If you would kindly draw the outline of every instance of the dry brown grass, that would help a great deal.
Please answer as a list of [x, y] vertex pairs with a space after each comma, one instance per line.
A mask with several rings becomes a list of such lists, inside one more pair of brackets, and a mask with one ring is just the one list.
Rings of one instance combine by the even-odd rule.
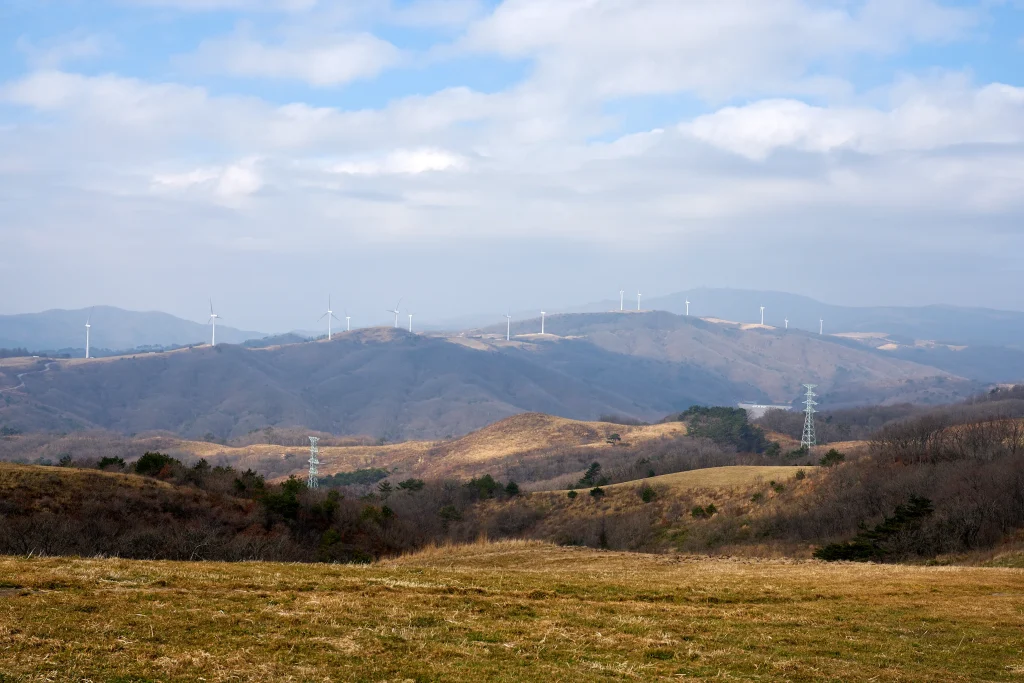
[[142, 562], [105, 559], [0, 558], [0, 681], [196, 681], [344, 680], [361, 681], [561, 681], [693, 679], [827, 681], [932, 681], [1019, 680], [1024, 668], [1019, 636], [1024, 628], [1024, 571], [1013, 569], [829, 565], [813, 562], [716, 560], [565, 549], [539, 543], [509, 542], [434, 549], [370, 566]]
[[[771, 481], [785, 481], [793, 478], [799, 470], [808, 471], [816, 469], [815, 467], [781, 466], [725, 466], [680, 472], [647, 478], [642, 481], [652, 486], [664, 486], [676, 492], [685, 490], [746, 488]], [[635, 488], [639, 482], [632, 481], [607, 486], [608, 490], [623, 487]]]

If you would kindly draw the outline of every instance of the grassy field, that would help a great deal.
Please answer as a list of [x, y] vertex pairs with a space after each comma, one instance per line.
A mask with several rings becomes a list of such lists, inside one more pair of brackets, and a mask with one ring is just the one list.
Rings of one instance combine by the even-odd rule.
[[1024, 571], [1017, 569], [828, 565], [811, 562], [714, 560], [590, 551], [522, 541], [430, 550], [404, 558], [363, 566], [144, 562], [101, 559], [0, 558], [0, 681], [198, 681], [453, 681], [563, 681], [680, 679], [846, 681], [936, 681], [1019, 680], [1024, 673]]
[[[794, 478], [799, 471], [809, 472], [817, 468], [806, 466], [726, 466], [686, 471], [647, 478], [638, 483], [645, 483], [651, 486], [665, 486], [674, 491], [707, 488], [749, 487], [772, 480], [785, 481]], [[635, 488], [638, 484], [637, 480], [606, 486], [610, 489], [631, 487]]]

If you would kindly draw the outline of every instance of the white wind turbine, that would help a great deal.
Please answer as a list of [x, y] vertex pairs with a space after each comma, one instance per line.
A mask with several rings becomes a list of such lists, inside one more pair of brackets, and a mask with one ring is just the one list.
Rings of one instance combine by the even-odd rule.
[[395, 317], [394, 326], [396, 328], [398, 328], [398, 321], [400, 310], [400, 304], [402, 300], [401, 297], [396, 305], [395, 309], [386, 309], [387, 312], [393, 313]]
[[504, 316], [507, 320], [507, 330], [506, 341], [510, 341], [510, 325], [512, 317], [510, 311]]
[[328, 308], [325, 314], [318, 319], [318, 322], [326, 317], [328, 321], [328, 340], [332, 340], [332, 319], [339, 320], [334, 314], [332, 309], [331, 302], [331, 297], [329, 294], [329, 299]]
[[91, 317], [92, 313], [94, 309], [91, 309], [85, 325], [86, 331], [86, 337], [85, 356], [86, 360], [90, 358], [90, 339]]
[[409, 312], [408, 314], [409, 324], [408, 330], [411, 334], [413, 330], [412, 321], [413, 323], [413, 313]]
[[221, 317], [215, 313], [212, 303], [212, 298], [210, 301], [210, 316], [207, 324], [212, 324], [211, 333], [211, 347], [216, 345], [215, 337], [216, 325], [216, 321]]
[[620, 311], [624, 311], [624, 290], [620, 289]]
[[689, 307], [691, 302], [687, 299], [685, 302], [686, 310], [686, 316], [689, 316]]
[[822, 335], [823, 333], [823, 319], [820, 319], [819, 322], [820, 325], [819, 330], [819, 335]]
[[546, 312], [542, 311], [541, 312], [541, 335], [545, 335], [545, 320]]
[[637, 310], [639, 311], [641, 310], [641, 306], [640, 301], [642, 296], [639, 290], [638, 289], [637, 298]]
[[785, 329], [789, 330], [788, 329], [788, 318], [786, 318], [785, 321]]
[[763, 327], [764, 323], [764, 312], [765, 308], [764, 306], [760, 306], [761, 323], [760, 323]]
[[346, 309], [345, 313], [346, 327], [346, 331], [350, 331], [351, 328], [350, 325], [351, 316], [348, 316], [347, 311]]

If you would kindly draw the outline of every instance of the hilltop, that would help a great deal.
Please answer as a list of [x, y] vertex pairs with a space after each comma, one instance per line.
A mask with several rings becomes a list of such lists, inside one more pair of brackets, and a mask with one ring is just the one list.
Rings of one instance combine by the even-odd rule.
[[96, 360], [9, 359], [0, 363], [0, 423], [25, 431], [105, 428], [130, 434], [161, 429], [188, 437], [234, 438], [268, 426], [297, 426], [337, 434], [366, 435], [386, 441], [436, 439], [461, 435], [502, 418], [524, 412], [539, 412], [588, 421], [608, 413], [651, 421], [694, 404], [732, 405], [740, 401], [787, 403], [799, 397], [804, 381], [818, 384], [822, 402], [832, 406], [889, 402], [942, 403], [976, 393], [981, 386], [935, 368], [896, 359], [852, 341], [773, 329], [743, 329], [656, 311], [639, 314], [582, 314], [550, 316], [548, 335], [532, 335], [531, 322], [517, 322], [512, 343], [489, 331], [452, 337], [418, 335], [391, 328], [373, 328], [338, 334], [331, 340], [247, 348], [228, 344]]
[[[0, 348], [28, 348], [34, 351], [80, 350], [84, 356], [86, 322], [91, 319], [91, 345], [93, 349], [122, 350], [146, 347], [166, 347], [205, 343], [210, 340], [210, 330], [207, 325], [187, 320], [165, 313], [153, 311], [142, 312], [126, 310], [109, 306], [97, 306], [93, 308], [73, 310], [54, 309], [38, 313], [7, 315], [0, 315]], [[217, 325], [217, 339], [226, 343], [239, 343], [264, 337], [263, 333], [236, 329], [227, 325]]]

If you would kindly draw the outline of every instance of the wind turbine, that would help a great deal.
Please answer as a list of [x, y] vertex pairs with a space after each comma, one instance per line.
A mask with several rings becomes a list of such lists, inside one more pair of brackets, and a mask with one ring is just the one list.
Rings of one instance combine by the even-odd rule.
[[408, 313], [409, 325], [408, 330], [411, 334], [413, 330], [412, 324], [413, 318], [413, 313], [409, 312], [411, 313]]
[[394, 314], [395, 318], [394, 327], [398, 329], [398, 319], [400, 310], [399, 309], [402, 300], [401, 297], [396, 305], [395, 309], [386, 309], [386, 311]]
[[764, 323], [764, 313], [765, 307], [760, 305], [761, 323], [760, 323], [763, 327]]
[[789, 330], [788, 329], [788, 318], [786, 318], [785, 321], [785, 329]]
[[820, 319], [819, 321], [820, 325], [819, 330], [819, 335], [822, 335], [823, 333], [823, 319]]
[[620, 312], [624, 310], [624, 290], [620, 289]]
[[637, 310], [639, 311], [641, 310], [640, 303], [641, 296], [642, 296], [639, 290], [638, 289], [637, 298]]
[[350, 324], [351, 316], [347, 316], [347, 309], [345, 312], [346, 327], [346, 331], [350, 331]]
[[686, 316], [689, 316], [689, 307], [691, 302], [687, 299], [685, 302], [686, 310]]
[[332, 339], [332, 319], [338, 319], [333, 313], [331, 305], [331, 297], [329, 294], [329, 301], [328, 308], [325, 314], [318, 319], [318, 322], [326, 317], [328, 321], [328, 340]]
[[91, 309], [85, 325], [86, 331], [86, 337], [85, 358], [88, 359], [90, 358], [90, 339], [91, 317], [93, 309]]
[[512, 317], [509, 312], [504, 316], [507, 320], [507, 330], [506, 341], [510, 341], [510, 325]]
[[545, 318], [546, 312], [542, 311], [541, 312], [541, 319], [542, 323], [541, 328], [541, 335], [545, 335]]
[[207, 324], [212, 324], [211, 334], [212, 332], [211, 341], [211, 346], [215, 346], [216, 344], [215, 340], [216, 322], [220, 316], [215, 313], [213, 307], [212, 303], [212, 299], [210, 299], [210, 316]]

